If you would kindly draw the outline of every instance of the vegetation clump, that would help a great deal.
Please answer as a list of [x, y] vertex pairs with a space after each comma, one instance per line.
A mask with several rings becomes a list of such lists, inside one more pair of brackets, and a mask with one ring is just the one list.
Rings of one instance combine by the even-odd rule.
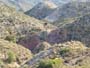
[[69, 52], [71, 50], [68, 48], [62, 48], [60, 51], [60, 55], [62, 55], [62, 56]]
[[7, 58], [8, 63], [11, 63], [15, 61], [16, 60], [16, 56], [15, 56], [14, 52], [10, 51], [8, 53], [8, 60]]
[[6, 36], [5, 40], [9, 40], [8, 41], [16, 43], [16, 39], [15, 36]]
[[61, 65], [63, 61], [61, 60], [63, 59], [57, 58], [53, 59], [44, 60], [40, 61], [39, 66], [36, 68], [55, 68], [53, 67], [59, 68], [60, 67], [60, 63]]

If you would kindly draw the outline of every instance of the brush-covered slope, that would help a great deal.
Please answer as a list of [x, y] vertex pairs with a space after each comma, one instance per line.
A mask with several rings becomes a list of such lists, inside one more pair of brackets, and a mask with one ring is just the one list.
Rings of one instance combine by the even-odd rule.
[[52, 2], [46, 1], [42, 2], [41, 2], [34, 7], [30, 10], [24, 13], [28, 15], [29, 15], [38, 19], [43, 19], [44, 18], [53, 12], [57, 6]]
[[18, 45], [14, 43], [10, 42], [0, 39], [0, 68], [16, 68], [20, 67], [21, 63], [22, 64], [29, 59], [32, 58], [32, 54], [31, 54], [30, 50], [29, 50], [25, 48], [20, 45]]
[[[38, 35], [39, 34], [45, 30], [45, 29], [49, 29], [47, 30], [50, 31], [56, 27], [52, 26], [54, 25], [48, 24], [46, 28], [44, 25], [44, 22], [36, 19], [32, 17], [26, 15], [20, 12], [15, 11], [15, 9], [14, 9], [10, 7], [9, 7], [3, 3], [1, 1], [0, 4], [0, 38], [10, 41], [16, 42], [23, 45], [28, 48], [33, 49], [31, 48], [35, 46], [39, 43], [40, 39]], [[23, 42], [20, 42], [21, 41]]]
[[84, 44], [78, 41], [70, 41], [60, 44], [54, 45], [46, 50], [42, 51], [34, 56], [33, 58], [26, 63], [28, 65], [24, 65], [27, 67], [25, 68], [31, 68], [29, 67], [34, 68], [57, 68], [55, 67], [60, 68], [84, 68], [82, 67], [89, 68], [90, 66], [89, 64], [90, 62], [89, 58], [90, 60], [90, 48], [85, 47]]
[[0, 36], [1, 38], [5, 37], [10, 34], [21, 35], [29, 34], [29, 33], [33, 31], [31, 30], [36, 30], [36, 32], [37, 32], [43, 29], [43, 26], [42, 21], [40, 21], [34, 18], [27, 16], [20, 12], [15, 11], [13, 8], [9, 7], [3, 3], [1, 1], [0, 4]]
[[82, 42], [88, 46], [90, 46], [90, 14], [86, 14], [88, 15], [85, 15], [77, 19], [77, 20], [72, 23], [64, 25], [62, 28], [54, 30], [48, 35], [48, 41], [52, 43], [58, 43], [72, 40], [77, 40]]
[[54, 12], [50, 15], [46, 17], [46, 20], [53, 22], [60, 20], [58, 21], [62, 22], [67, 19], [68, 19], [72, 18], [70, 19], [78, 17], [90, 12], [90, 2], [76, 2], [78, 1], [74, 2], [73, 1], [68, 3], [63, 5], [62, 7], [58, 7], [55, 12]]

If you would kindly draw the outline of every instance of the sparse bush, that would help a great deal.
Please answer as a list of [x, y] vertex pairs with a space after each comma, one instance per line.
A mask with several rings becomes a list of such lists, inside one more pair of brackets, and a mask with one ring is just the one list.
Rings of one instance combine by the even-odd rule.
[[9, 40], [8, 41], [16, 43], [16, 39], [15, 36], [6, 36], [5, 40]]
[[52, 63], [43, 61], [42, 61], [38, 64], [40, 65], [36, 68], [53, 68]]
[[11, 51], [8, 52], [8, 57], [7, 62], [10, 63], [14, 62], [16, 59], [16, 58], [15, 54]]
[[53, 68], [59, 68], [61, 65], [63, 61], [61, 58], [57, 58], [52, 60], [53, 64]]
[[40, 62], [38, 67], [36, 68], [59, 68], [60, 67], [60, 63], [61, 65], [63, 61], [59, 58], [55, 58], [55, 59], [44, 60]]
[[62, 55], [62, 56], [69, 52], [71, 50], [68, 48], [62, 48], [60, 51], [60, 55]]

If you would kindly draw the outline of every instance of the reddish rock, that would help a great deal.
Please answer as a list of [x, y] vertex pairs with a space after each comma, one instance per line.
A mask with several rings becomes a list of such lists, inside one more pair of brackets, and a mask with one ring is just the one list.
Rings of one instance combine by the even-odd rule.
[[52, 31], [51, 31], [47, 38], [47, 42], [51, 43], [52, 44], [59, 43], [65, 41], [67, 37], [67, 31], [63, 29], [57, 29]]
[[20, 39], [18, 43], [31, 50], [33, 50], [40, 42], [39, 36], [35, 35], [31, 35], [31, 36]]

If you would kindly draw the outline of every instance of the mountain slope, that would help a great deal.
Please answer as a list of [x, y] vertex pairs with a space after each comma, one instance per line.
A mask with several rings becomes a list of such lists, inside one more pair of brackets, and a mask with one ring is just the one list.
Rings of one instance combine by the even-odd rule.
[[48, 41], [51, 43], [59, 43], [67, 41], [76, 40], [83, 42], [86, 46], [90, 47], [89, 43], [90, 45], [90, 38], [89, 40], [90, 36], [90, 29], [89, 31], [90, 27], [90, 14], [88, 14], [86, 15], [81, 17], [74, 21], [73, 23], [67, 24], [61, 28], [59, 29], [53, 30], [48, 36]]
[[0, 2], [0, 21], [1, 33], [0, 34], [2, 35], [0, 35], [2, 38], [9, 34], [11, 31], [12, 35], [13, 33], [16, 34], [24, 35], [29, 33], [32, 29], [37, 29], [42, 30], [43, 28], [43, 26], [42, 21], [40, 21], [34, 18], [27, 16], [20, 12], [16, 12], [15, 9], [14, 9], [10, 7], [9, 7], [3, 3]]
[[[60, 61], [62, 62], [58, 62], [56, 65], [56, 66], [51, 67], [51, 68], [55, 68], [57, 66], [57, 68], [72, 68], [76, 67], [77, 68], [81, 68], [85, 66], [86, 65], [87, 65], [86, 68], [89, 67], [90, 67], [89, 65], [90, 61], [89, 58], [88, 58], [90, 55], [89, 51], [90, 53], [90, 49], [85, 47], [84, 44], [80, 43], [82, 42], [76, 41], [69, 41], [71, 42], [66, 42], [61, 44], [55, 45], [51, 47], [46, 50], [42, 51], [34, 56], [31, 60], [27, 61], [27, 63], [26, 64], [32, 68], [39, 68], [34, 66], [38, 66], [39, 64], [38, 63], [43, 60], [45, 60], [43, 61], [47, 60], [51, 59], [49, 60], [59, 59], [57, 60], [62, 59]], [[85, 61], [89, 61], [87, 62], [85, 64]], [[82, 62], [79, 62], [80, 59]], [[44, 67], [44, 64], [42, 64], [43, 65]], [[78, 65], [81, 64], [80, 66]], [[42, 66], [40, 67], [41, 68], [42, 68]], [[86, 59], [87, 57], [88, 59]], [[29, 68], [28, 66], [27, 68]], [[85, 53], [86, 52], [88, 53]]]
[[[34, 0], [0, 0], [1, 1], [5, 3], [10, 6], [14, 6], [13, 7], [17, 9], [15, 10], [24, 11], [25, 12], [29, 10], [37, 4], [41, 2], [44, 2], [44, 0], [36, 0], [38, 1]], [[60, 1], [56, 0], [58, 1], [54, 0], [48, 0], [58, 5], [62, 5], [64, 1]]]
[[20, 45], [18, 45], [14, 43], [13, 43], [0, 39], [0, 67], [3, 68], [16, 68], [20, 67], [21, 63], [22, 64], [29, 59], [33, 58], [32, 57], [32, 54], [31, 54], [30, 50], [29, 50], [25, 48]]
[[[16, 9], [20, 11], [24, 11], [24, 12], [31, 9], [33, 7], [37, 4], [44, 1], [45, 0], [36, 0], [38, 1], [34, 0], [0, 0], [1, 1], [7, 4], [7, 5], [15, 7]], [[79, 1], [77, 2], [82, 1], [83, 1], [83, 0], [64, 0], [66, 1], [62, 0], [48, 0], [58, 5], [59, 6], [60, 6], [66, 3], [73, 1]], [[85, 1], [89, 1], [90, 2], [89, 0], [84, 0], [84, 1], [85, 3]]]
[[31, 9], [31, 5], [30, 2], [29, 2], [26, 0], [0, 0], [1, 1], [8, 5], [8, 6], [12, 6], [13, 7], [17, 10], [20, 11], [24, 11], [24, 12], [30, 9]]
[[58, 7], [56, 11], [50, 15], [45, 18], [45, 20], [51, 21], [52, 22], [59, 21], [64, 22], [62, 21], [68, 18], [73, 18], [78, 17], [90, 12], [90, 3], [89, 5], [90, 2], [71, 2], [69, 3], [68, 3], [62, 6], [63, 7]]
[[32, 49], [32, 47], [36, 47], [34, 46], [38, 45], [39, 42], [38, 41], [40, 40], [40, 36], [37, 36], [44, 31], [45, 29], [46, 31], [46, 28], [50, 31], [56, 27], [52, 27], [54, 26], [50, 24], [47, 24], [47, 27], [44, 26], [44, 22], [36, 19], [32, 17], [26, 15], [20, 12], [15, 11], [15, 9], [14, 9], [10, 7], [9, 7], [3, 3], [0, 2], [0, 38], [4, 39], [9, 41], [16, 42], [28, 48], [28, 49]]
[[53, 3], [48, 1], [43, 1], [45, 2], [41, 2], [34, 7], [30, 10], [24, 13], [28, 15], [29, 15], [38, 19], [43, 19], [44, 18], [53, 12], [57, 6]]

